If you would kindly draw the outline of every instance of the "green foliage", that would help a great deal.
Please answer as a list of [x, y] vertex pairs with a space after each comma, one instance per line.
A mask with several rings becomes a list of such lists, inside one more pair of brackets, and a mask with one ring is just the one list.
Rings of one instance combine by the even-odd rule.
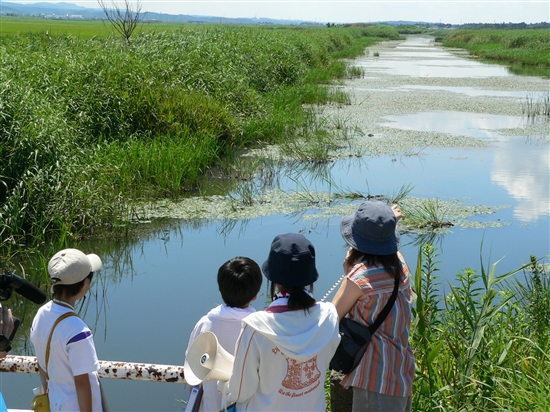
[[396, 27], [399, 34], [419, 34], [424, 33], [426, 29], [423, 28], [418, 26], [412, 25], [400, 25]]
[[436, 272], [440, 270], [437, 267], [437, 250], [432, 246], [427, 244], [419, 249], [413, 289], [416, 291], [416, 304], [413, 310], [415, 322], [416, 333], [412, 335], [412, 340], [416, 348], [415, 356], [417, 360], [417, 380], [416, 385], [423, 388], [422, 393], [432, 393], [436, 391], [437, 381], [434, 377], [433, 360], [443, 345], [443, 341], [439, 340], [441, 328], [441, 321], [438, 317], [440, 311], [437, 290], [438, 285]]
[[50, 235], [76, 237], [112, 230], [115, 224], [131, 213], [131, 205], [136, 199], [177, 196], [197, 185], [200, 177], [209, 167], [235, 148], [270, 142], [285, 142], [305, 138], [321, 151], [328, 140], [328, 131], [305, 106], [333, 101], [344, 102], [346, 97], [341, 93], [331, 93], [328, 87], [333, 80], [347, 75], [346, 65], [339, 58], [363, 53], [357, 46], [366, 44], [362, 28], [306, 28], [201, 26], [163, 32], [143, 31], [127, 45], [114, 37], [78, 37], [44, 32], [3, 36], [0, 40], [0, 188], [0, 242], [38, 242]]
[[520, 318], [521, 323], [525, 328], [524, 333], [528, 336], [532, 337], [533, 341], [541, 348], [548, 347], [550, 343], [550, 275], [547, 267], [539, 263], [535, 256], [531, 256], [529, 266], [524, 269], [523, 274], [523, 279], [516, 277], [510, 285], [510, 289], [514, 291], [514, 317]]
[[402, 38], [396, 28], [392, 26], [388, 25], [381, 24], [379, 25], [375, 25], [367, 27], [362, 30], [362, 35], [366, 37], [372, 37], [383, 38], [387, 40], [397, 40]]
[[[533, 256], [530, 263], [510, 272], [502, 274], [497, 273], [498, 261], [486, 271], [482, 262], [480, 274], [470, 268], [456, 275], [456, 285], [450, 285], [450, 293], [444, 296], [438, 296], [437, 270], [437, 251], [430, 244], [420, 248], [413, 289], [417, 293], [411, 339], [416, 357], [417, 375], [414, 386], [413, 411], [521, 411], [528, 410], [541, 411], [549, 410], [548, 387], [550, 372], [550, 364], [548, 334], [548, 317], [550, 286], [548, 280], [548, 266], [540, 265]], [[512, 277], [522, 270], [531, 280], [526, 283]]]
[[503, 30], [480, 30], [471, 29], [467, 30], [459, 30], [446, 32], [444, 36], [443, 46], [466, 48], [471, 53], [481, 57], [513, 63], [521, 63], [527, 65], [550, 67], [550, 37], [547, 29]]

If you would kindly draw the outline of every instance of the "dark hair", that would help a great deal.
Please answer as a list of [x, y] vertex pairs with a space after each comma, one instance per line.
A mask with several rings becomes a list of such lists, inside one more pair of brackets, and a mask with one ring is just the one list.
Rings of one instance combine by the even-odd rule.
[[71, 297], [77, 295], [81, 290], [83, 286], [85, 279], [90, 279], [90, 283], [93, 277], [94, 272], [90, 272], [88, 276], [81, 281], [74, 284], [67, 285], [65, 284], [57, 285], [53, 285], [53, 297], [60, 297], [66, 295]]
[[397, 253], [392, 254], [388, 255], [376, 255], [364, 253], [353, 248], [352, 247], [349, 256], [349, 260], [350, 266], [362, 259], [369, 265], [382, 265], [387, 272], [391, 274], [393, 278], [401, 279], [402, 269], [402, 264]]
[[219, 269], [217, 279], [220, 293], [224, 302], [227, 306], [241, 308], [249, 304], [258, 293], [261, 287], [262, 281], [261, 269], [255, 261], [249, 258], [239, 256], [225, 262]]
[[[287, 287], [283, 285], [279, 285], [281, 291], [287, 291], [290, 295], [288, 301], [288, 307], [291, 309], [302, 309], [306, 312], [309, 312], [309, 308], [313, 307], [316, 303], [316, 300], [305, 292], [302, 286]], [[274, 282], [270, 282], [270, 292], [272, 299], [276, 292], [276, 285]], [[306, 288], [311, 292], [313, 292], [313, 283]]]

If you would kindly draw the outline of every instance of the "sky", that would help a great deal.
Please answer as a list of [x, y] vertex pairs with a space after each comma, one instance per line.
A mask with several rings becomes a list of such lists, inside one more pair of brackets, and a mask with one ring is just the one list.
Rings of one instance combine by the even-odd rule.
[[[341, 23], [389, 21], [405, 20], [448, 23], [452, 24], [475, 23], [514, 22], [536, 23], [550, 21], [550, 0], [485, 0], [481, 1], [463, 0], [329, 0], [160, 0], [141, 0], [142, 12], [149, 11], [162, 13], [225, 17], [249, 17], [281, 19]], [[98, 7], [97, 0], [63, 0], [66, 2], [92, 8]], [[36, 3], [36, 0], [7, 0], [16, 3], [25, 4]], [[122, 5], [125, 0], [114, 0], [116, 4]], [[59, 1], [43, 0], [54, 4]], [[105, 0], [106, 4], [111, 4], [112, 0]]]

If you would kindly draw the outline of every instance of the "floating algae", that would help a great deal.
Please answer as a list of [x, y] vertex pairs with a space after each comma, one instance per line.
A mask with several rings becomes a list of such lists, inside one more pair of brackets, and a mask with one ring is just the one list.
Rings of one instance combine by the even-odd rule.
[[[354, 211], [361, 200], [352, 202], [342, 196], [325, 192], [305, 191], [286, 191], [279, 189], [267, 189], [251, 203], [248, 199], [245, 203], [231, 196], [209, 196], [193, 197], [176, 201], [166, 200], [161, 200], [157, 202], [138, 205], [134, 211], [141, 221], [148, 221], [163, 218], [212, 221], [233, 220], [244, 220], [279, 214], [288, 215], [300, 215], [303, 220], [320, 220], [343, 216]], [[482, 222], [469, 220], [472, 216], [493, 214], [498, 210], [511, 207], [505, 206], [467, 205], [463, 202], [455, 200], [451, 201], [445, 201], [437, 199], [437, 206], [446, 222], [451, 223], [437, 230], [448, 231], [450, 227], [473, 228], [500, 227], [508, 223], [499, 220]], [[400, 222], [401, 230], [408, 232], [424, 232], [433, 228], [415, 226], [414, 209], [420, 207], [428, 202], [433, 203], [434, 199], [425, 199], [413, 197], [407, 197], [400, 202], [402, 209], [411, 211], [411, 216]]]

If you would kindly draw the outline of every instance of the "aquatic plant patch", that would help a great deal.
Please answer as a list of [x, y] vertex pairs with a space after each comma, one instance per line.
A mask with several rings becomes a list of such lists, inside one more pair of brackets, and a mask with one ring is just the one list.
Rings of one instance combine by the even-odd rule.
[[[285, 191], [278, 189], [267, 189], [256, 197], [240, 199], [232, 196], [200, 196], [177, 200], [160, 200], [156, 202], [141, 203], [134, 205], [133, 215], [142, 221], [164, 218], [215, 221], [220, 221], [228, 219], [243, 220], [278, 214], [299, 215], [304, 220], [321, 220], [345, 215], [353, 212], [357, 206], [357, 202], [351, 202], [341, 193], [334, 193], [310, 191]], [[449, 201], [407, 197], [400, 201], [400, 205], [408, 219], [400, 222], [401, 230], [407, 233], [420, 233], [436, 231], [447, 232], [453, 227], [460, 228], [476, 228], [499, 227], [510, 223], [500, 220], [473, 221], [468, 219], [477, 215], [490, 215], [499, 210], [512, 207], [508, 205], [487, 206], [483, 205], [469, 205], [457, 200]], [[419, 218], [417, 210], [429, 204], [435, 205], [436, 213], [441, 212], [444, 217], [439, 220], [449, 223], [436, 227], [426, 219]]]

